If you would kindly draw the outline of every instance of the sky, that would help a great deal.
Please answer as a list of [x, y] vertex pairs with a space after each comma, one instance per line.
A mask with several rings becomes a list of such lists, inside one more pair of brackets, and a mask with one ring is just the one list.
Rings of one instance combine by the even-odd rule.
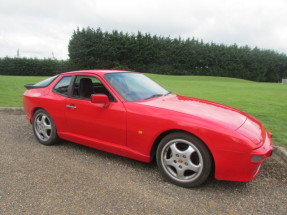
[[0, 57], [16, 57], [19, 49], [19, 57], [68, 59], [68, 44], [74, 30], [89, 27], [96, 29], [100, 28], [104, 31], [116, 30], [131, 33], [141, 32], [174, 38], [180, 37], [185, 39], [193, 37], [207, 43], [211, 42], [229, 45], [236, 44], [240, 46], [248, 45], [252, 48], [270, 49], [287, 55], [287, 0], [24, 0], [0, 0]]

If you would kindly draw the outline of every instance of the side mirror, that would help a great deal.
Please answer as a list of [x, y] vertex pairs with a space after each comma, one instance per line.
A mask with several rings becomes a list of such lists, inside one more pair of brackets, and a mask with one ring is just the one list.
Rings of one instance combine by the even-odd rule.
[[91, 96], [91, 101], [92, 103], [101, 105], [101, 107], [106, 108], [109, 106], [109, 99], [107, 95], [103, 94], [95, 94]]

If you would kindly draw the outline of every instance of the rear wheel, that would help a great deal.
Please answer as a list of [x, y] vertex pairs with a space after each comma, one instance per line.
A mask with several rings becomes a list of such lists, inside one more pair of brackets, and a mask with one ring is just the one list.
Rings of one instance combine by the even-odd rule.
[[162, 175], [169, 181], [179, 186], [186, 187], [194, 187], [198, 186], [206, 181], [210, 174], [212, 167], [212, 159], [208, 149], [202, 141], [192, 135], [182, 132], [177, 132], [168, 135], [162, 139], [158, 147], [156, 156], [158, 167]]
[[59, 140], [54, 123], [51, 117], [45, 110], [41, 109], [40, 109], [36, 111], [33, 118], [33, 130], [35, 135], [37, 139], [41, 144], [48, 145], [52, 145], [56, 143]]

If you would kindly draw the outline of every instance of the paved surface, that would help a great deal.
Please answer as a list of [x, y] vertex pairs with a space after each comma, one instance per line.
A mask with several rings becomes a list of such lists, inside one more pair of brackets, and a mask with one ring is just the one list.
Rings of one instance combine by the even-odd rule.
[[13, 214], [125, 214], [217, 214], [223, 215], [254, 214], [279, 214], [285, 215], [287, 210], [287, 166], [280, 157], [275, 155], [268, 159], [258, 177], [250, 183], [229, 182], [210, 180], [202, 187], [194, 189], [188, 189], [175, 186], [164, 181], [157, 171], [155, 164], [146, 164], [68, 142], [63, 142], [56, 146], [47, 147], [38, 143], [33, 136], [31, 126], [21, 114], [0, 112], [0, 141], [1, 145], [0, 156], [0, 215]]

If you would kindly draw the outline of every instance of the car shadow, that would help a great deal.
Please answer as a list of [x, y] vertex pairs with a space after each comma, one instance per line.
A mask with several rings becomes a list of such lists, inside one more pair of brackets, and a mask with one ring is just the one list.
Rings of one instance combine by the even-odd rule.
[[124, 165], [127, 166], [138, 168], [142, 168], [155, 169], [156, 171], [156, 162], [154, 161], [147, 163], [135, 160], [125, 157], [111, 153], [100, 150], [86, 146], [72, 142], [63, 140], [58, 144], [56, 146], [60, 147], [71, 148], [70, 149], [85, 153], [87, 155], [94, 156], [98, 158], [104, 159], [108, 159], [112, 162], [119, 162]]
[[[70, 150], [77, 151], [86, 155], [84, 156], [90, 156], [94, 157], [98, 159], [109, 160], [110, 162], [119, 164], [125, 166], [125, 168], [136, 169], [138, 174], [145, 174], [148, 178], [152, 174], [156, 179], [156, 183], [162, 183], [163, 186], [171, 186], [178, 187], [178, 186], [171, 184], [162, 177], [160, 175], [157, 169], [157, 165], [155, 159], [151, 163], [146, 163], [135, 160], [117, 155], [99, 150], [82, 145], [72, 142], [62, 140], [57, 146], [63, 148]], [[209, 190], [222, 192], [223, 193], [229, 193], [239, 189], [240, 193], [249, 188], [252, 183], [248, 182], [224, 181], [215, 180], [213, 176], [210, 176], [208, 180], [203, 184], [197, 187], [193, 188], [184, 188], [190, 190], [204, 191], [204, 192]]]

